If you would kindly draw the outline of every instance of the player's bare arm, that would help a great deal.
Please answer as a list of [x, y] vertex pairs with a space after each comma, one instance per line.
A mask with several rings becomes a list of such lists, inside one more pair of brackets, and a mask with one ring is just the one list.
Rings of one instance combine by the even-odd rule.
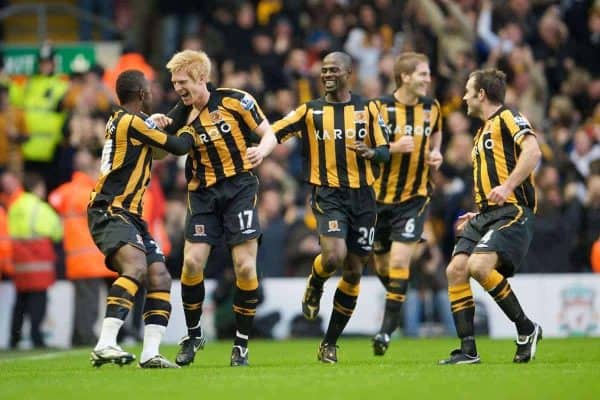
[[267, 157], [273, 150], [277, 144], [277, 140], [268, 120], [264, 119], [254, 131], [262, 138], [257, 146], [248, 148], [246, 153], [249, 161], [251, 162], [253, 168], [259, 165], [265, 157]]
[[414, 151], [415, 146], [413, 137], [409, 135], [404, 135], [399, 139], [390, 143], [390, 153], [394, 154], [401, 153], [410, 153]]

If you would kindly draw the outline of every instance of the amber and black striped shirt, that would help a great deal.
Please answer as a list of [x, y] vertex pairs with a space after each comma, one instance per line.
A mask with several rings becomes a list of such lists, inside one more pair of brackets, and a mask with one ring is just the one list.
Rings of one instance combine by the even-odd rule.
[[350, 101], [343, 103], [330, 103], [321, 98], [305, 103], [274, 124], [273, 129], [278, 141], [282, 142], [294, 136], [299, 137], [302, 148], [304, 179], [311, 184], [319, 186], [357, 188], [372, 185], [379, 172], [379, 165], [359, 157], [348, 147], [357, 140], [363, 141], [372, 148], [389, 144], [387, 131], [375, 102], [370, 102], [360, 96], [352, 95]]
[[189, 155], [186, 164], [186, 176], [188, 183], [188, 190], [192, 191], [213, 185], [220, 180], [237, 175], [242, 172], [251, 170], [252, 166], [246, 157], [246, 151], [250, 144], [256, 141], [257, 136], [254, 130], [262, 123], [265, 118], [264, 114], [255, 100], [249, 93], [241, 90], [226, 88], [211, 89], [209, 100], [196, 119], [189, 124], [179, 128], [178, 133], [188, 132], [194, 135], [196, 143]]
[[[496, 204], [488, 201], [486, 196], [492, 189], [505, 181], [515, 168], [519, 156], [521, 152], [520, 145], [526, 134], [535, 135], [527, 119], [520, 113], [503, 106], [488, 119], [478, 131], [474, 139], [474, 146], [471, 153], [474, 169], [473, 168], [475, 199], [476, 204], [482, 209]], [[525, 206], [535, 211], [537, 206], [533, 174], [521, 183], [507, 199], [506, 203]]]
[[191, 136], [183, 140], [177, 137], [170, 136], [156, 128], [153, 122], [141, 114], [132, 114], [119, 107], [112, 115], [106, 125], [105, 137], [100, 170], [100, 177], [91, 194], [90, 206], [100, 205], [109, 208], [119, 208], [140, 216], [142, 215], [142, 198], [150, 179], [150, 174], [152, 159], [152, 147], [158, 147], [177, 154], [185, 154], [190, 148], [192, 144]]
[[415, 147], [412, 153], [392, 153], [389, 163], [382, 165], [382, 171], [374, 185], [377, 201], [386, 204], [391, 204], [405, 201], [416, 196], [430, 196], [432, 187], [429, 177], [429, 166], [426, 162], [427, 155], [430, 150], [430, 136], [434, 133], [441, 131], [442, 127], [441, 108], [437, 100], [426, 97], [421, 97], [416, 105], [406, 105], [399, 102], [391, 94], [377, 99], [376, 101], [381, 111], [382, 118], [389, 128], [390, 134], [390, 142], [398, 140], [405, 135], [413, 136]]

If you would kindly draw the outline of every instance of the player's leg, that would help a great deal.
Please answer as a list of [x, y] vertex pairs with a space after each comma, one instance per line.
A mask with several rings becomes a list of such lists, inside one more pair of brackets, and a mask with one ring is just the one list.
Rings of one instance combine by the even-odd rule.
[[387, 274], [386, 297], [384, 315], [380, 329], [378, 333], [373, 339], [374, 355], [384, 355], [390, 342], [390, 337], [393, 332], [398, 326], [400, 318], [401, 309], [406, 297], [406, 293], [408, 286], [410, 258], [416, 246], [416, 242], [408, 243], [393, 241], [391, 245], [390, 251], [387, 256]]
[[205, 297], [204, 270], [209, 255], [211, 250], [211, 245], [207, 243], [197, 242], [191, 242], [186, 240], [184, 247], [184, 262], [181, 277], [181, 292], [183, 309], [186, 322], [187, 334], [179, 342], [180, 348], [176, 356], [176, 363], [181, 366], [187, 365], [193, 362], [197, 351], [204, 348], [205, 342], [201, 326], [202, 307]]
[[321, 254], [314, 259], [312, 271], [308, 278], [302, 301], [302, 308], [303, 314], [307, 319], [312, 320], [316, 318], [320, 309], [320, 300], [322, 296], [324, 283], [333, 275], [338, 268], [342, 268], [345, 256], [347, 251], [345, 242], [343, 238], [320, 235]]
[[226, 242], [230, 246], [236, 281], [235, 285], [233, 309], [235, 316], [236, 331], [230, 361], [230, 366], [248, 366], [248, 341], [252, 328], [258, 302], [258, 283], [256, 263], [258, 244], [261, 234], [256, 205], [258, 186], [257, 178], [251, 174], [241, 174], [224, 182], [220, 189], [220, 194], [223, 206], [223, 226]]
[[527, 317], [520, 304], [508, 281], [496, 268], [498, 261], [498, 255], [495, 253], [474, 253], [469, 260], [468, 266], [471, 274], [491, 296], [509, 319], [515, 324], [518, 333], [517, 344], [517, 352], [514, 359], [515, 362], [526, 362], [535, 357], [537, 342], [541, 337], [541, 328]]
[[526, 362], [535, 357], [538, 342], [542, 334], [540, 326], [529, 319], [523, 310], [520, 303], [506, 278], [513, 275], [526, 256], [533, 233], [533, 213], [527, 209], [513, 205], [508, 205], [499, 209], [485, 213], [486, 218], [491, 221], [485, 234], [475, 248], [468, 265], [472, 277], [477, 280], [496, 302], [508, 318], [515, 324], [517, 332], [517, 351], [513, 360], [518, 363]]
[[334, 296], [334, 305], [325, 336], [319, 350], [319, 359], [323, 362], [333, 363], [337, 362], [337, 341], [351, 317], [355, 308], [359, 292], [360, 279], [362, 275], [362, 271], [371, 256], [373, 248], [377, 215], [374, 193], [370, 187], [349, 191], [343, 204], [349, 219], [342, 225], [344, 232], [347, 228], [347, 233], [345, 242], [347, 247], [342, 268], [342, 276]]
[[202, 309], [205, 296], [204, 271], [212, 246], [218, 244], [223, 231], [221, 224], [217, 216], [216, 203], [217, 190], [213, 187], [204, 190], [193, 192], [188, 192], [188, 203], [185, 228], [184, 258], [181, 277], [181, 292], [183, 308], [186, 322], [187, 333], [179, 342], [180, 347], [176, 357], [176, 363], [181, 366], [187, 365], [193, 362], [197, 351], [204, 348], [205, 342], [201, 326]]
[[334, 296], [334, 302], [332, 312], [324, 339], [320, 346], [318, 357], [320, 361], [327, 363], [337, 363], [337, 342], [352, 315], [355, 308], [360, 288], [360, 279], [362, 274], [362, 270], [369, 256], [360, 256], [349, 252], [342, 268], [342, 276], [338, 283]]
[[244, 366], [248, 365], [248, 342], [252, 327], [258, 301], [258, 281], [256, 268], [257, 246], [258, 248], [257, 239], [254, 239], [238, 244], [232, 247], [232, 256], [236, 281], [235, 287], [233, 309], [235, 316], [236, 329], [233, 346], [230, 364], [232, 366]]
[[348, 230], [347, 216], [343, 211], [346, 206], [345, 199], [342, 195], [342, 189], [323, 187], [314, 187], [311, 202], [313, 212], [317, 221], [317, 227], [322, 252], [315, 258], [302, 301], [302, 309], [304, 317], [312, 321], [317, 317], [320, 307], [320, 302], [324, 284], [338, 269], [342, 268], [347, 251], [345, 241]]
[[439, 364], [462, 364], [479, 363], [480, 359], [476, 349], [474, 333], [474, 317], [475, 307], [471, 287], [469, 282], [468, 255], [464, 253], [460, 252], [454, 255], [447, 268], [446, 273], [448, 280], [448, 295], [457, 335], [461, 341], [461, 348], [453, 351], [448, 359], [441, 360]]
[[423, 234], [429, 201], [428, 197], [417, 197], [398, 204], [392, 205], [378, 205], [379, 215], [385, 217], [387, 221], [377, 221], [377, 226], [385, 229], [376, 230], [374, 248], [375, 253], [380, 245], [384, 249], [390, 249], [387, 258], [387, 267], [380, 266], [379, 270], [387, 269], [386, 299], [384, 316], [379, 333], [373, 339], [373, 349], [375, 355], [383, 355], [388, 348], [391, 334], [397, 327], [399, 322], [401, 309], [406, 297], [408, 285], [410, 263], [417, 244]]
[[178, 365], [171, 362], [161, 355], [159, 349], [169, 321], [171, 310], [170, 294], [171, 286], [171, 277], [163, 261], [159, 260], [153, 262], [149, 259], [150, 264], [148, 268], [148, 274], [146, 286], [147, 291], [144, 305], [143, 318], [145, 326], [144, 331], [143, 347], [139, 365], [143, 368], [179, 368]]
[[106, 310], [99, 339], [91, 355], [91, 361], [94, 366], [100, 366], [105, 363], [128, 364], [136, 358], [131, 354], [122, 350], [117, 344], [117, 335], [133, 305], [135, 295], [146, 276], [146, 257], [144, 251], [130, 244], [125, 244], [117, 250], [110, 258], [110, 266], [119, 273], [119, 277], [114, 281], [108, 292]]

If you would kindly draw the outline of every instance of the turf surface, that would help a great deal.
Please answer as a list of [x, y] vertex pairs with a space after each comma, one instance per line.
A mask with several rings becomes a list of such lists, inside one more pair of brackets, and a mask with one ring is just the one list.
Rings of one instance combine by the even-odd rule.
[[[322, 365], [315, 360], [318, 340], [258, 341], [251, 343], [249, 368], [229, 368], [230, 342], [209, 342], [204, 351], [198, 353], [195, 365], [178, 370], [142, 370], [133, 365], [122, 367], [106, 365], [98, 369], [91, 367], [88, 360], [90, 348], [60, 352], [0, 352], [0, 399], [100, 399], [104, 400], [159, 399], [292, 399], [360, 399], [373, 400], [396, 399], [542, 399], [600, 399], [600, 338], [544, 339], [539, 345], [537, 359], [528, 365], [516, 365], [511, 362], [515, 347], [512, 341], [479, 339], [478, 346], [483, 362], [479, 365], [451, 366], [436, 366], [437, 359], [445, 357], [458, 341], [449, 339], [395, 340], [385, 357], [373, 357], [369, 339], [341, 339], [337, 365]], [[176, 346], [162, 346], [163, 355], [174, 360]], [[139, 356], [140, 347], [129, 348]]]

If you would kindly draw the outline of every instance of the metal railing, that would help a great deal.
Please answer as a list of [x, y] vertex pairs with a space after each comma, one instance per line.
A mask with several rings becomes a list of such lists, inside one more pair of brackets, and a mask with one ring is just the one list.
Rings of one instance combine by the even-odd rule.
[[70, 4], [51, 4], [29, 3], [10, 5], [0, 10], [0, 21], [4, 21], [8, 18], [19, 15], [28, 15], [33, 14], [37, 16], [37, 35], [40, 43], [48, 39], [48, 15], [67, 15], [75, 17], [78, 20], [82, 20], [91, 23], [93, 26], [116, 33], [121, 33], [120, 29], [109, 19], [97, 16], [92, 13], [77, 7]]

